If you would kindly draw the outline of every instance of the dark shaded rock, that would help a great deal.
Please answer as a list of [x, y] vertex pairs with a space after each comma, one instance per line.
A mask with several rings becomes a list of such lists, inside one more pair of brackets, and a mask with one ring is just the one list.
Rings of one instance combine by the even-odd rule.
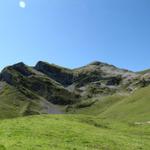
[[104, 63], [97, 61], [95, 61], [89, 64], [90, 65], [99, 65], [104, 64]]
[[94, 71], [93, 72], [85, 73], [81, 73], [76, 77], [74, 77], [74, 84], [75, 82], [77, 87], [81, 87], [86, 85], [92, 82], [97, 82], [95, 81], [103, 80], [103, 77], [102, 77], [100, 72]]
[[7, 70], [5, 68], [0, 75], [0, 79], [3, 81], [5, 81], [9, 84], [13, 84], [13, 77], [11, 73], [7, 72]]
[[35, 67], [35, 69], [45, 74], [51, 78], [55, 80], [65, 86], [69, 85], [73, 83], [73, 74], [71, 70], [61, 67], [55, 65], [51, 65], [47, 63], [40, 61], [40, 63], [39, 61]]
[[12, 66], [15, 70], [19, 72], [23, 75], [25, 76], [29, 76], [32, 75], [32, 72], [28, 70], [30, 69], [22, 62], [21, 62], [19, 63], [18, 63]]
[[114, 86], [117, 85], [115, 86], [119, 85], [122, 79], [121, 80], [121, 76], [119, 77], [112, 77], [107, 81], [106, 85], [110, 86]]

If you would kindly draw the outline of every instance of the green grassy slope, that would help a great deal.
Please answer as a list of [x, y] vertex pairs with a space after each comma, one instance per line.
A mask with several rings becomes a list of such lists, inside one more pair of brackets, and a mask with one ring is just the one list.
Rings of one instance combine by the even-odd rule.
[[150, 72], [150, 69], [149, 69], [142, 71], [136, 73], [142, 74], [145, 74]]
[[118, 121], [134, 122], [139, 121], [150, 121], [150, 86], [148, 87], [139, 89], [130, 95], [126, 96], [120, 95], [114, 95], [102, 98], [99, 99], [96, 103], [89, 107], [85, 107], [81, 108], [79, 107], [74, 109], [75, 114], [76, 113], [83, 114], [96, 115], [103, 118], [112, 120], [114, 119]]
[[117, 103], [105, 111], [102, 115], [103, 116], [107, 117], [105, 118], [114, 119], [128, 121], [150, 121], [150, 87], [146, 87], [136, 91], [131, 95], [128, 97]]
[[24, 95], [19, 92], [14, 88], [8, 85], [5, 85], [1, 91], [0, 94], [0, 118], [10, 118], [14, 117], [21, 116], [21, 114], [26, 110], [26, 106], [27, 108], [29, 104], [29, 100], [28, 102], [27, 99]]
[[[27, 115], [32, 115], [44, 113], [49, 113], [50, 110], [53, 111], [57, 111], [57, 108], [42, 98], [36, 95], [25, 89], [21, 92], [12, 86], [9, 85], [5, 83], [2, 84], [4, 84], [0, 91], [0, 119], [10, 118], [22, 116]], [[28, 98], [29, 96], [31, 98]], [[51, 112], [53, 113], [55, 112]], [[28, 94], [28, 97], [27, 96]], [[61, 109], [60, 110], [61, 112]]]
[[93, 117], [81, 115], [47, 115], [45, 116], [33, 116], [22, 118], [13, 119], [0, 121], [0, 149], [3, 150], [7, 149], [8, 150], [141, 150], [141, 149], [145, 150], [149, 150], [150, 145], [149, 140], [150, 134], [150, 129], [148, 125], [143, 126], [143, 130], [141, 132], [141, 127], [137, 126], [133, 127], [133, 126], [119, 124], [116, 128], [113, 124], [106, 123]]

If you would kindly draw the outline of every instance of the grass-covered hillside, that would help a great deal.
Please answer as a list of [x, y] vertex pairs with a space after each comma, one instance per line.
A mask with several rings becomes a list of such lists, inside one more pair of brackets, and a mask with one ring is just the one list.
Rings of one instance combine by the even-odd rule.
[[21, 91], [10, 85], [4, 82], [1, 82], [0, 87], [1, 85], [0, 96], [0, 119], [11, 118], [19, 117], [24, 116], [32, 115], [49, 114], [47, 113], [53, 114], [57, 114], [64, 113], [63, 111], [63, 107], [53, 105], [53, 104], [48, 102], [43, 98], [37, 95], [26, 89], [23, 89], [23, 91]]
[[125, 98], [121, 101], [112, 106], [103, 113], [103, 117], [104, 116], [107, 118], [119, 120], [126, 121], [144, 122], [146, 122], [150, 121], [150, 87], [146, 87], [146, 88], [139, 89], [129, 96]]
[[101, 114], [107, 110], [115, 104], [123, 100], [126, 96], [127, 95], [116, 95], [115, 93], [115, 95], [99, 98], [92, 98], [85, 100], [84, 100], [76, 105], [74, 105], [68, 109], [69, 113], [71, 112], [77, 114], [95, 115], [97, 116]]
[[[80, 105], [73, 106], [76, 108], [72, 108], [71, 111], [75, 113], [83, 114], [94, 115], [98, 116], [102, 118], [113, 120], [131, 122], [145, 122], [150, 121], [150, 86], [149, 86], [145, 88], [142, 88], [136, 91], [129, 95], [125, 95], [121, 94], [109, 96], [107, 97], [101, 98], [94, 103], [94, 104], [90, 106], [86, 106], [86, 102], [84, 102], [85, 106], [81, 107], [80, 108]], [[90, 99], [86, 101], [88, 103], [94, 99]]]
[[149, 141], [150, 135], [150, 128], [148, 124], [142, 125], [138, 125], [126, 124], [104, 121], [95, 117], [80, 115], [44, 115], [42, 116], [33, 116], [21, 118], [0, 121], [0, 149], [3, 150], [142, 150], [149, 150], [150, 145]]

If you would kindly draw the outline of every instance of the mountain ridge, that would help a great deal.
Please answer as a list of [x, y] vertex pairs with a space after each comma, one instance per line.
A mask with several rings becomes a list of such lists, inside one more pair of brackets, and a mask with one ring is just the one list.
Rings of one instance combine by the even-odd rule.
[[[11, 102], [10, 94], [15, 97], [18, 109], [19, 110], [18, 115], [25, 115], [40, 114], [54, 112], [55, 106], [60, 108], [60, 112], [65, 113], [71, 105], [80, 105], [80, 103], [85, 102], [87, 103], [85, 99], [94, 98], [99, 98], [121, 93], [125, 94], [127, 93], [129, 94], [138, 89], [150, 85], [150, 73], [148, 72], [142, 74], [130, 71], [125, 69], [121, 69], [109, 64], [97, 61], [92, 62], [87, 65], [74, 69], [70, 69], [53, 64], [50, 64], [46, 62], [40, 61], [34, 66], [28, 66], [22, 62], [9, 66], [4, 68], [0, 74], [0, 80], [1, 86], [0, 90], [1, 102], [6, 106], [6, 98], [11, 107], [15, 106]], [[18, 95], [22, 96], [25, 102], [28, 101], [28, 107], [22, 106], [23, 104], [20, 103], [20, 99]], [[5, 86], [6, 88], [9, 92], [5, 92]], [[90, 105], [94, 104], [90, 101]], [[9, 113], [7, 111], [7, 116], [9, 116]], [[51, 107], [52, 111], [49, 109]]]

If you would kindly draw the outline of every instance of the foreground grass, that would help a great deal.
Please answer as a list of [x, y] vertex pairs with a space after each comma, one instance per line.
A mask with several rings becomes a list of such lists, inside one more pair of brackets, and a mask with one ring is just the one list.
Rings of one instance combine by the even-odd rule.
[[4, 120], [0, 120], [0, 149], [3, 150], [47, 150], [139, 150], [149, 150], [150, 144], [149, 142], [150, 138], [150, 127], [148, 124], [142, 125], [124, 124], [120, 123], [104, 121], [96, 117], [89, 116], [83, 115], [45, 115], [41, 116], [33, 116], [21, 118]]

